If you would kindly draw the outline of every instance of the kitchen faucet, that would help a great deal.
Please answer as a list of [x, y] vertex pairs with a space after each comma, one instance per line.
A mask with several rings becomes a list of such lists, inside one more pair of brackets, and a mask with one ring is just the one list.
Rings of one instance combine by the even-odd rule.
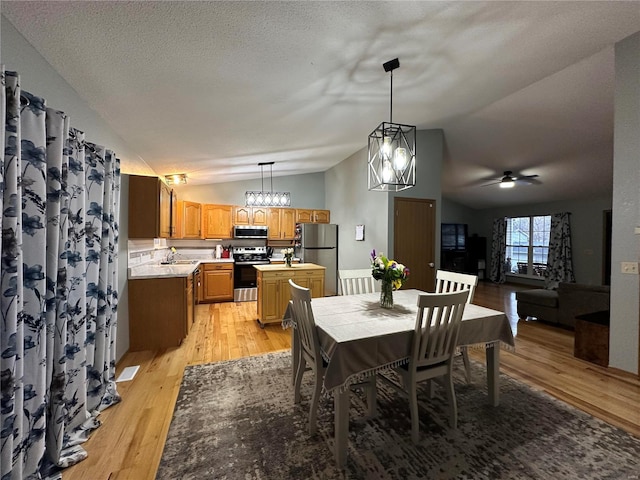
[[171, 264], [175, 263], [175, 259], [176, 251], [175, 247], [171, 247], [171, 248], [167, 254], [166, 258], [164, 263]]

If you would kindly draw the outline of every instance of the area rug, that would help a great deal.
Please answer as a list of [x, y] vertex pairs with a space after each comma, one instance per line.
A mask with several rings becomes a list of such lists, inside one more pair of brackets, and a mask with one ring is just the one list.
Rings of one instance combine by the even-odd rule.
[[501, 375], [501, 404], [495, 408], [488, 405], [484, 369], [480, 364], [473, 364], [473, 384], [464, 383], [462, 367], [455, 385], [459, 411], [458, 430], [448, 428], [447, 404], [443, 393], [436, 388], [436, 396], [430, 400], [425, 390], [420, 393], [420, 443], [411, 442], [408, 400], [382, 382], [378, 382], [378, 415], [372, 419], [365, 418], [365, 404], [355, 394], [351, 404], [347, 469], [343, 471], [336, 468], [333, 456], [333, 400], [328, 394], [321, 399], [318, 414], [318, 434], [311, 438], [308, 434], [308, 410], [311, 391], [311, 373], [305, 374], [302, 403], [294, 406], [291, 379], [291, 359], [288, 351], [186, 368], [156, 479], [275, 479], [404, 479], [617, 479], [637, 479], [640, 472], [640, 439], [560, 402], [509, 377]]

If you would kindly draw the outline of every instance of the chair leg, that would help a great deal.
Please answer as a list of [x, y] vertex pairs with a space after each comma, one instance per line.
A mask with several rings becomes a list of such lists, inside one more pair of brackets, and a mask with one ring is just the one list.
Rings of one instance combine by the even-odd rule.
[[377, 404], [376, 406], [377, 400], [376, 375], [373, 375], [366, 385], [365, 388], [367, 395], [367, 415], [371, 418], [376, 417]]
[[302, 355], [298, 360], [297, 370], [296, 370], [294, 386], [294, 403], [299, 404], [301, 400], [301, 384], [304, 372], [306, 368], [306, 361]]
[[470, 359], [469, 359], [467, 347], [461, 347], [461, 353], [463, 360], [465, 371], [465, 377], [468, 384], [471, 384], [471, 370]]
[[408, 386], [407, 392], [408, 394], [410, 407], [411, 425], [411, 438], [414, 443], [418, 443], [419, 439], [419, 417], [417, 397], [417, 387], [416, 382], [411, 382]]
[[445, 388], [448, 401], [450, 408], [450, 425], [452, 429], [457, 429], [457, 405], [453, 381], [453, 376], [451, 371], [447, 374], [445, 382]]
[[317, 426], [317, 422], [316, 420], [320, 394], [322, 389], [323, 381], [323, 377], [322, 372], [314, 371], [315, 379], [315, 385], [314, 392], [312, 397], [309, 418], [309, 435], [312, 436], [316, 434]]

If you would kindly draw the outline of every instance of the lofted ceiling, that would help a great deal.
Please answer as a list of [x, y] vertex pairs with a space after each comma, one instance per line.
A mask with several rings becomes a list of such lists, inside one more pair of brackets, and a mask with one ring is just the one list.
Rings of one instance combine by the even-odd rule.
[[[325, 171], [365, 146], [368, 134], [381, 122], [389, 120], [389, 77], [381, 64], [397, 56], [401, 63], [393, 78], [393, 120], [423, 129], [441, 128], [444, 132], [443, 196], [473, 209], [612, 194], [613, 166], [614, 43], [640, 30], [640, 2], [420, 2], [386, 1], [155, 2], [97, 1], [5, 2], [2, 13], [78, 93], [158, 175], [186, 172], [192, 185], [260, 178], [259, 162], [274, 161], [273, 176]], [[498, 180], [506, 169], [518, 175], [539, 175], [537, 184], [506, 190], [484, 185]]]

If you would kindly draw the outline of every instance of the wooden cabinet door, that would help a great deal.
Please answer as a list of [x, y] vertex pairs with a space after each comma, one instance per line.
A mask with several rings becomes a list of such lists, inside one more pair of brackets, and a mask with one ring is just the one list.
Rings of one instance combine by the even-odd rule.
[[133, 239], [169, 238], [171, 231], [171, 189], [157, 177], [129, 175], [129, 238]]
[[311, 291], [311, 296], [314, 298], [324, 297], [324, 276], [319, 277], [317, 276], [312, 276], [309, 280], [309, 287]]
[[264, 207], [252, 207], [252, 225], [267, 226], [268, 224], [268, 213], [269, 209]]
[[280, 289], [280, 281], [275, 279], [262, 279], [261, 282], [262, 294], [261, 311], [258, 312], [259, 318], [262, 318], [264, 322], [276, 321], [282, 318], [282, 311], [279, 293]]
[[316, 223], [330, 223], [330, 211], [328, 210], [314, 210], [313, 213], [313, 222]]
[[159, 236], [162, 238], [169, 238], [171, 235], [171, 228], [172, 212], [171, 208], [172, 190], [163, 182], [158, 179], [160, 183], [160, 193], [159, 197], [160, 213]]
[[280, 217], [280, 208], [269, 208], [267, 212], [268, 240], [276, 240], [280, 239], [280, 224], [281, 226]]
[[233, 300], [233, 263], [205, 263], [201, 265], [201, 277], [202, 281], [201, 292], [201, 301], [205, 302]]
[[216, 205], [206, 204], [202, 206], [203, 210], [204, 232], [205, 238], [216, 238], [227, 239], [232, 238], [232, 223], [233, 207], [230, 205]]
[[233, 225], [252, 225], [252, 211], [251, 207], [234, 207], [234, 216]]
[[286, 208], [282, 208], [281, 211], [280, 230], [281, 234], [280, 238], [284, 240], [293, 240], [295, 236], [296, 213], [296, 209]]
[[188, 201], [184, 201], [181, 209], [182, 215], [181, 234], [181, 238], [192, 239], [198, 239], [202, 237], [201, 226], [202, 215], [201, 210], [201, 205], [202, 204]]
[[185, 334], [186, 337], [191, 329], [194, 320], [194, 306], [195, 302], [194, 297], [194, 280], [193, 275], [187, 276], [186, 299], [186, 311]]
[[312, 223], [313, 221], [313, 211], [309, 209], [297, 209], [295, 210], [296, 214], [296, 220], [294, 220], [298, 223]]

